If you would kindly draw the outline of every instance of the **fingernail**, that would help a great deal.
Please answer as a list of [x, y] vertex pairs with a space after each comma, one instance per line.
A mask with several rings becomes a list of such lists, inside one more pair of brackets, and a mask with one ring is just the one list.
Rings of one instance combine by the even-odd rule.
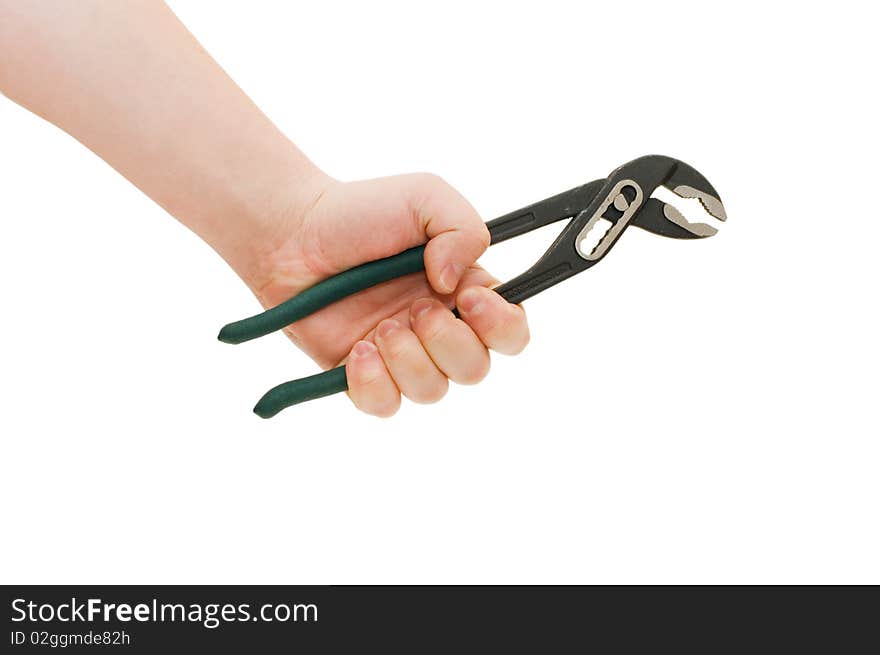
[[482, 294], [476, 289], [467, 289], [458, 295], [457, 304], [460, 311], [470, 315], [475, 315], [481, 312], [485, 305]]
[[364, 341], [359, 341], [352, 349], [351, 354], [349, 359], [350, 363], [355, 361], [359, 362], [356, 369], [355, 377], [353, 378], [354, 382], [362, 384], [367, 384], [372, 382], [382, 376], [384, 371], [384, 366], [378, 354], [378, 349], [372, 342]]
[[411, 314], [413, 322], [417, 320], [432, 308], [434, 301], [428, 298], [424, 298], [415, 301], [411, 308]]
[[463, 271], [462, 265], [452, 263], [445, 266], [441, 272], [439, 279], [439, 283], [441, 288], [437, 290], [443, 293], [451, 293], [457, 285]]
[[351, 354], [352, 358], [365, 358], [370, 356], [377, 352], [377, 348], [373, 343], [366, 341], [358, 341], [352, 349]]
[[400, 328], [401, 324], [397, 321], [393, 319], [386, 319], [380, 323], [376, 331], [377, 337], [383, 339], [387, 338]]

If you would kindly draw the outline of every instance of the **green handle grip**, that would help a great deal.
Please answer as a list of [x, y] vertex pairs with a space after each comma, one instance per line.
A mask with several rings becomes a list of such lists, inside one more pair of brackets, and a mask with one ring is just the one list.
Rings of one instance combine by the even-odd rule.
[[381, 283], [406, 275], [424, 270], [424, 256], [425, 246], [418, 246], [393, 256], [369, 262], [333, 276], [309, 288], [281, 304], [262, 313], [228, 324], [221, 329], [218, 338], [222, 342], [236, 344], [260, 337], [281, 329], [343, 298]]
[[345, 367], [341, 366], [315, 375], [283, 383], [271, 389], [258, 401], [253, 411], [262, 418], [271, 418], [282, 410], [293, 405], [344, 391], [348, 389]]

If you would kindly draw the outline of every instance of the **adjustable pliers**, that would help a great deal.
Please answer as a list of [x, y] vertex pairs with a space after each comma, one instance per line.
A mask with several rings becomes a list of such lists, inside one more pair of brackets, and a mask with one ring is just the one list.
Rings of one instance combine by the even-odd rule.
[[[703, 238], [716, 234], [716, 228], [702, 223], [691, 223], [674, 207], [650, 196], [661, 184], [682, 198], [698, 198], [709, 214], [723, 222], [727, 217], [718, 194], [706, 178], [689, 165], [667, 156], [649, 155], [622, 165], [605, 178], [593, 181], [496, 219], [487, 223], [493, 245], [563, 219], [571, 219], [559, 236], [541, 258], [522, 274], [494, 289], [510, 303], [519, 303], [564, 280], [593, 266], [608, 253], [630, 224], [658, 235], [681, 239]], [[241, 343], [281, 329], [345, 297], [386, 281], [423, 270], [425, 246], [419, 246], [390, 257], [370, 262], [330, 277], [275, 307], [249, 318], [225, 325], [218, 338], [225, 343]], [[260, 416], [269, 418], [288, 406], [347, 390], [347, 383], [344, 365], [316, 375], [287, 382], [273, 388], [262, 397], [253, 410]], [[587, 237], [603, 219], [612, 224], [594, 247], [589, 247]]]

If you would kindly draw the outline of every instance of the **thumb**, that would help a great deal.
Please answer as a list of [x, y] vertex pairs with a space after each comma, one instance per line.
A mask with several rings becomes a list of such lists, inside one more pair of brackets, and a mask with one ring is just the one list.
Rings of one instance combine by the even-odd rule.
[[458, 285], [464, 272], [480, 257], [490, 244], [489, 230], [476, 211], [461, 194], [439, 177], [427, 174], [419, 174], [413, 188], [414, 211], [422, 227], [422, 232], [429, 237], [424, 256], [426, 275], [433, 289], [442, 295], [452, 293]]

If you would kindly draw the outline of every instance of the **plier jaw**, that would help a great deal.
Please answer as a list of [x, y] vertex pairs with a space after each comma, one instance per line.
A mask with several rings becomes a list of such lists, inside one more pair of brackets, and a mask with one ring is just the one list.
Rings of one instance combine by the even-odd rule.
[[[697, 198], [704, 208], [712, 217], [721, 221], [726, 221], [726, 212], [718, 193], [705, 177], [691, 166], [679, 160], [659, 155], [651, 155], [634, 161], [620, 168], [645, 168], [651, 180], [661, 180], [651, 188], [651, 194], [661, 185], [681, 198]], [[653, 233], [674, 238], [703, 238], [717, 234], [717, 229], [707, 223], [691, 223], [673, 206], [654, 198], [649, 198], [644, 207], [633, 224]]]

